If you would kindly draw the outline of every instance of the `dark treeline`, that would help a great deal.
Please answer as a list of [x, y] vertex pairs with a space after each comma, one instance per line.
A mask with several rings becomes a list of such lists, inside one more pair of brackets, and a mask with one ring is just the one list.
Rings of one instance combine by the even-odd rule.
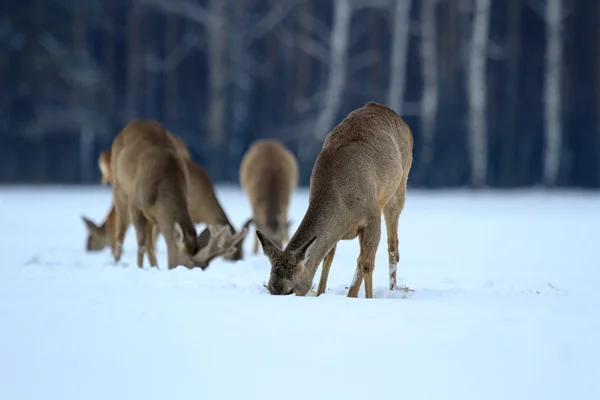
[[411, 187], [489, 186], [493, 187], [554, 186], [600, 187], [600, 1], [562, 0], [4, 0], [0, 18], [0, 183], [29, 182], [98, 183], [97, 155], [110, 146], [113, 137], [126, 122], [135, 118], [154, 118], [185, 139], [195, 160], [204, 166], [216, 182], [237, 182], [240, 158], [253, 140], [266, 137], [282, 139], [300, 159], [301, 183], [307, 185], [313, 163], [327, 132], [352, 110], [373, 99], [397, 110], [410, 125], [415, 136], [414, 165], [409, 183]]

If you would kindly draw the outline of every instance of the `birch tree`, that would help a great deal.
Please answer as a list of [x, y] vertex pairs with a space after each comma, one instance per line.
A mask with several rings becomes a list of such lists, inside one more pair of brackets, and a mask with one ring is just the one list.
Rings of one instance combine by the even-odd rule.
[[423, 78], [423, 91], [421, 105], [421, 131], [423, 139], [423, 145], [420, 160], [423, 166], [427, 169], [432, 160], [434, 144], [435, 124], [437, 115], [438, 103], [438, 81], [437, 64], [438, 66], [436, 31], [436, 7], [438, 0], [421, 0], [421, 46], [420, 50]]
[[549, 186], [556, 185], [559, 172], [562, 141], [561, 92], [561, 82], [562, 44], [563, 40], [562, 36], [563, 0], [546, 0], [545, 14], [546, 26], [546, 47], [544, 93], [544, 108], [545, 138], [543, 171], [545, 184]]
[[347, 67], [346, 62], [348, 54], [352, 8], [351, 0], [334, 0], [333, 5], [334, 9], [333, 14], [333, 21], [330, 33], [330, 55], [328, 80], [319, 114], [316, 120], [314, 133], [318, 140], [322, 140], [328, 133], [334, 122], [341, 105], [344, 88], [346, 81]]
[[390, 75], [390, 84], [387, 97], [387, 105], [401, 115], [403, 110], [405, 89], [406, 85], [406, 71], [408, 55], [408, 45], [410, 34], [410, 11], [412, 0], [396, 0], [393, 6], [391, 56]]
[[486, 66], [491, 0], [476, 0], [473, 21], [472, 38], [469, 51], [468, 84], [469, 130], [469, 142], [471, 169], [470, 178], [471, 184], [475, 187], [485, 186], [487, 177], [488, 147], [486, 123], [487, 100]]
[[210, 22], [207, 27], [208, 35], [208, 58], [210, 75], [209, 78], [209, 99], [208, 122], [207, 129], [213, 151], [210, 153], [214, 155], [211, 161], [217, 172], [221, 170], [219, 161], [224, 162], [223, 146], [225, 142], [225, 123], [227, 100], [226, 88], [227, 90], [228, 76], [227, 65], [225, 61], [226, 54], [227, 32], [225, 20], [227, 2], [224, 0], [210, 0], [209, 4], [211, 17]]
[[230, 107], [231, 111], [230, 134], [233, 138], [230, 150], [236, 158], [235, 151], [240, 152], [244, 149], [236, 144], [247, 124], [251, 106], [251, 92], [256, 83], [257, 79], [267, 76], [266, 71], [270, 69], [260, 62], [256, 60], [250, 52], [251, 47], [255, 42], [274, 30], [294, 9], [308, 0], [270, 0], [268, 12], [257, 18], [248, 18], [250, 6], [249, 2], [236, 3], [235, 7], [231, 7], [227, 20], [238, 29], [229, 31], [228, 58], [230, 65], [230, 75], [229, 80], [232, 85], [230, 93]]
[[133, 1], [127, 17], [127, 24], [126, 28], [127, 36], [127, 66], [126, 107], [126, 113], [125, 117], [129, 120], [138, 117], [138, 91], [140, 82], [141, 70], [141, 56], [139, 45], [139, 34], [141, 18], [141, 10], [137, 1]]

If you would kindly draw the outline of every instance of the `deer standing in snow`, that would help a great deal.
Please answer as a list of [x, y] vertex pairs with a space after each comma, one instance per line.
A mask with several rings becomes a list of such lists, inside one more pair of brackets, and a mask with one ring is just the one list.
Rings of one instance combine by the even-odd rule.
[[[186, 146], [181, 138], [168, 131], [174, 141], [175, 145], [188, 170], [188, 183], [187, 200], [191, 219], [194, 224], [204, 223], [208, 225], [228, 225], [234, 232], [235, 229], [228, 218], [216, 196], [213, 183], [203, 167], [193, 162]], [[84, 222], [88, 232], [86, 251], [101, 251], [107, 246], [114, 248], [115, 222], [115, 212], [113, 204], [104, 222], [99, 226], [86, 217], [81, 217]], [[98, 161], [102, 176], [102, 184], [110, 183], [111, 178], [110, 165], [111, 152], [110, 149], [101, 154]], [[159, 230], [155, 225], [150, 225], [146, 237], [146, 249], [154, 249]], [[228, 260], [237, 261], [243, 259], [243, 242], [236, 244], [236, 251], [231, 254], [226, 254], [223, 258]], [[244, 228], [248, 227], [251, 221], [246, 221]]]
[[338, 240], [352, 240], [358, 236], [360, 249], [355, 275], [348, 292], [348, 297], [357, 297], [364, 278], [366, 298], [373, 298], [372, 274], [381, 233], [381, 214], [383, 213], [387, 231], [389, 263], [389, 289], [393, 290], [396, 285], [396, 270], [399, 259], [398, 248], [398, 220], [404, 206], [408, 177], [412, 162], [413, 140], [411, 130], [395, 111], [381, 104], [371, 102], [353, 111], [329, 133], [315, 162], [310, 180], [309, 201], [308, 208], [297, 230], [283, 250], [258, 229], [256, 233], [271, 264], [271, 270], [267, 288], [272, 295], [306, 295], [311, 288], [315, 273], [323, 259], [323, 266], [317, 296], [325, 292], [329, 272]]
[[188, 204], [188, 190], [189, 172], [173, 138], [158, 121], [136, 120], [127, 124], [113, 140], [110, 155], [110, 180], [112, 187], [115, 212], [115, 242], [113, 250], [115, 261], [119, 261], [122, 254], [122, 246], [129, 221], [134, 225], [138, 245], [137, 266], [142, 268], [146, 242], [153, 248], [148, 249], [148, 256], [151, 266], [157, 266], [153, 240], [147, 241], [148, 224], [157, 225], [165, 239], [167, 246], [169, 270], [181, 264], [189, 268], [199, 267], [205, 269], [214, 257], [235, 253], [238, 244], [242, 241], [247, 232], [246, 228], [233, 236], [229, 225], [210, 225], [198, 236], [190, 215]]
[[[281, 142], [274, 140], [261, 139], [254, 142], [242, 158], [239, 175], [240, 183], [248, 198], [252, 209], [252, 219], [256, 227], [279, 247], [289, 240], [289, 227], [288, 214], [291, 197], [298, 184], [298, 164], [295, 157]], [[255, 235], [253, 254], [258, 252], [258, 239]]]

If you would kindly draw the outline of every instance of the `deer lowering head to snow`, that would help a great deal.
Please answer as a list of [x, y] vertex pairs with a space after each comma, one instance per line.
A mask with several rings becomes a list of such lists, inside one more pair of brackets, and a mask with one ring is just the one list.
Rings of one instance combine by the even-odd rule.
[[329, 133], [315, 162], [310, 180], [309, 201], [308, 208], [297, 230], [283, 250], [259, 230], [257, 235], [271, 264], [271, 270], [267, 288], [270, 293], [276, 295], [294, 294], [304, 296], [310, 291], [316, 270], [323, 259], [323, 266], [317, 296], [325, 292], [328, 275], [338, 241], [359, 238], [360, 252], [354, 277], [347, 296], [356, 298], [364, 278], [366, 298], [373, 298], [372, 277], [376, 253], [381, 236], [381, 213], [383, 213], [387, 230], [389, 262], [389, 289], [393, 290], [396, 284], [396, 270], [399, 259], [397, 230], [399, 217], [404, 205], [408, 177], [412, 162], [413, 139], [410, 128], [394, 111], [387, 107], [371, 101], [364, 106], [353, 111]]
[[86, 251], [91, 252], [100, 251], [107, 247], [114, 248], [115, 217], [116, 213], [113, 204], [104, 222], [99, 226], [83, 215], [81, 217], [87, 229], [88, 233], [86, 241]]
[[[187, 201], [192, 221], [195, 225], [202, 223], [209, 225], [227, 225], [235, 232], [234, 228], [216, 196], [214, 186], [207, 172], [199, 165], [193, 162], [184, 141], [178, 136], [167, 131], [173, 141], [178, 153], [184, 161], [188, 172], [188, 180]], [[103, 250], [106, 246], [114, 247], [114, 242], [110, 239], [115, 235], [114, 213], [114, 204], [104, 223], [98, 226], [87, 218], [82, 216], [88, 231], [87, 245], [86, 250], [91, 251]], [[103, 178], [103, 183], [110, 183], [110, 159], [111, 149], [100, 154], [99, 163]], [[155, 248], [156, 240], [160, 232], [156, 225], [152, 225], [153, 229], [148, 229], [147, 234], [146, 249], [149, 258], [154, 257], [152, 253]], [[236, 245], [236, 252], [224, 254], [223, 258], [228, 260], [237, 261], [243, 259], [243, 240]], [[243, 228], [247, 229], [251, 221], [247, 221]]]
[[[267, 236], [270, 240], [280, 247], [289, 239], [289, 227], [288, 214], [291, 196], [298, 184], [298, 165], [295, 157], [280, 141], [260, 139], [254, 142], [243, 157], [241, 162], [239, 175], [240, 183], [247, 195], [252, 209], [252, 219], [257, 229]], [[255, 235], [254, 254], [258, 252], [258, 239]]]
[[[181, 264], [188, 268], [198, 267], [205, 269], [211, 260], [219, 256], [234, 253], [237, 246], [246, 235], [247, 229], [243, 229], [240, 233], [233, 235], [228, 225], [217, 227], [210, 225], [199, 237], [191, 218], [188, 205], [188, 172], [185, 163], [170, 134], [158, 122], [146, 120], [135, 120], [126, 125], [115, 138], [111, 147], [110, 170], [115, 212], [115, 245], [112, 253], [116, 261], [120, 261], [125, 233], [130, 220], [135, 229], [138, 246], [137, 263], [138, 267], [142, 267], [147, 235], [148, 224], [158, 225], [160, 232], [164, 235], [167, 246], [169, 270]], [[148, 256], [151, 266], [157, 266], [154, 250]]]

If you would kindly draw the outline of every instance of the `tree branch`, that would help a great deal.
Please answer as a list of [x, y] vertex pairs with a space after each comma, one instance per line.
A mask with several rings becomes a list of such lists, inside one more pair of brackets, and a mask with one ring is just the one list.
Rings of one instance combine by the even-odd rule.
[[348, 72], [349, 76], [354, 73], [362, 69], [374, 64], [378, 62], [380, 58], [380, 54], [378, 50], [371, 49], [373, 50], [368, 50], [360, 54], [354, 56], [349, 60], [348, 65]]
[[140, 3], [160, 9], [164, 11], [179, 15], [198, 23], [206, 27], [213, 24], [225, 23], [221, 18], [207, 11], [202, 7], [189, 1], [181, 0], [138, 0]]
[[327, 42], [329, 39], [329, 28], [319, 19], [305, 11], [301, 11], [299, 15], [299, 22], [302, 27], [312, 33], [316, 34], [322, 42]]
[[282, 1], [280, 0], [277, 5], [266, 14], [242, 35], [247, 39], [248, 43], [260, 38], [269, 32], [279, 23], [297, 6], [305, 2], [307, 0], [298, 0]]
[[351, 5], [354, 11], [359, 10], [365, 8], [388, 8], [392, 4], [392, 0], [352, 0]]
[[173, 52], [163, 59], [158, 58], [155, 54], [147, 53], [145, 67], [152, 72], [170, 72], [177, 68], [182, 61], [189, 55], [194, 48], [202, 47], [204, 44], [204, 37], [195, 33], [186, 35], [183, 40], [183, 43], [176, 48]]
[[329, 52], [327, 46], [313, 39], [306, 35], [296, 34], [295, 40], [289, 32], [283, 32], [278, 38], [287, 46], [292, 46], [297, 48], [321, 62], [325, 65], [329, 63]]

